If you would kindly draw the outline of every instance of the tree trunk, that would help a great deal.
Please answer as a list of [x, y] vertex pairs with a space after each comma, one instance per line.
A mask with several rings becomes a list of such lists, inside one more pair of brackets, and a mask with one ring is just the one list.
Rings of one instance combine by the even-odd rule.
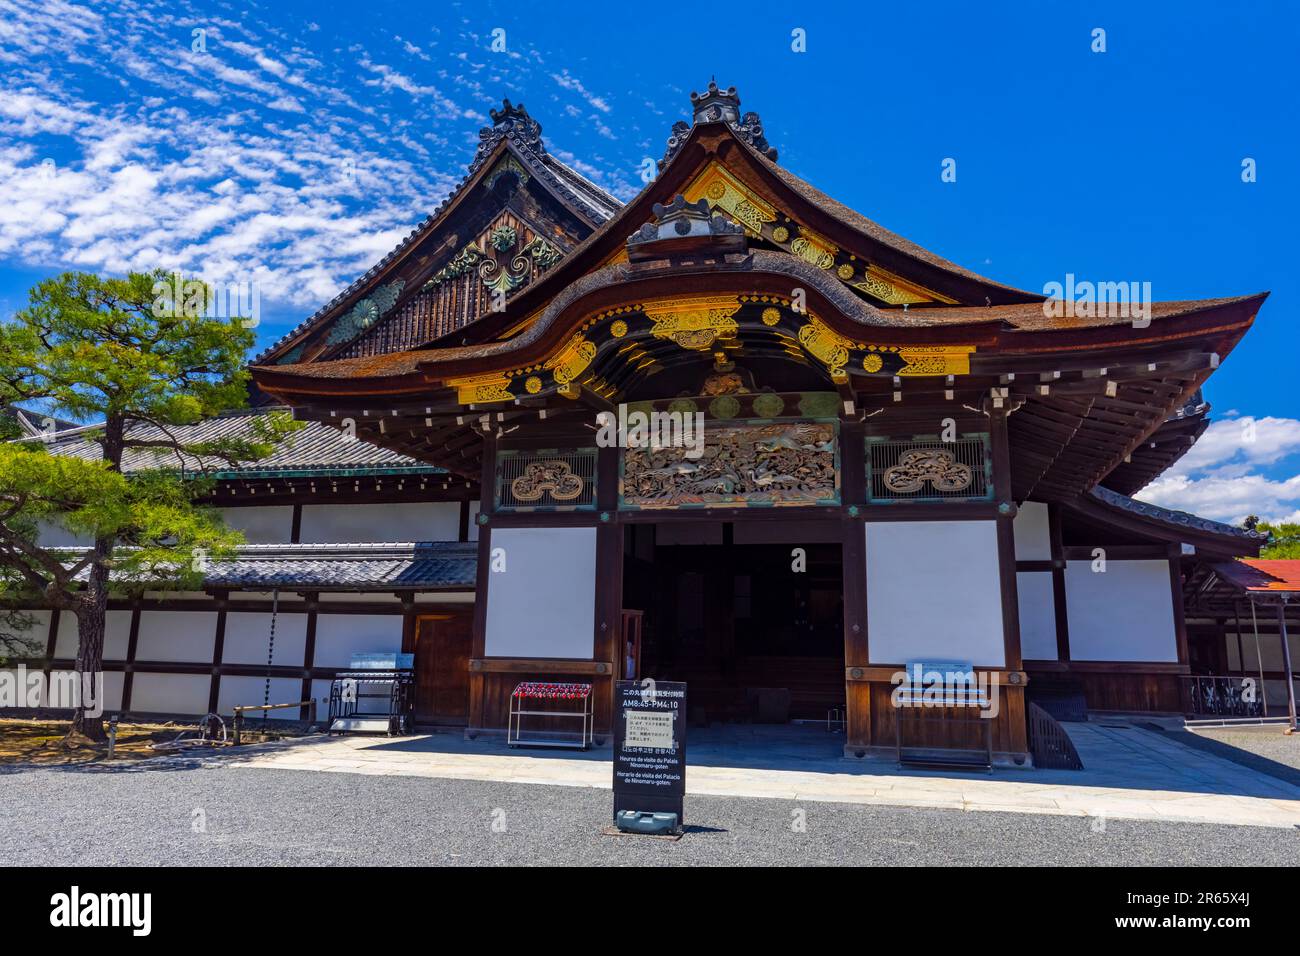
[[103, 692], [102, 665], [105, 633], [108, 590], [107, 569], [97, 564], [92, 567], [88, 584], [77, 609], [78, 633], [78, 649], [75, 667], [79, 690], [83, 693], [74, 714], [71, 731], [97, 741], [106, 741], [102, 712], [104, 703], [100, 699], [86, 700], [85, 691], [93, 688], [97, 694]]
[[[103, 703], [100, 699], [86, 700], [87, 690], [94, 689], [97, 698], [103, 692], [102, 665], [109, 583], [108, 561], [117, 542], [115, 535], [96, 537], [92, 551], [93, 560], [90, 565], [88, 581], [76, 611], [79, 639], [75, 670], [83, 694], [74, 713], [71, 734], [80, 733], [95, 741], [107, 740], [102, 715]], [[124, 437], [124, 421], [120, 413], [109, 413], [106, 417], [102, 448], [104, 459], [113, 471], [120, 471]]]

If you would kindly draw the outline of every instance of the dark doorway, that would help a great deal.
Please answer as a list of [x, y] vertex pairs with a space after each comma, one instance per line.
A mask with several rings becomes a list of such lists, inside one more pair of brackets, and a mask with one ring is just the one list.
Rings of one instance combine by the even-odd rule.
[[471, 617], [467, 614], [421, 615], [416, 622], [415, 662], [416, 674], [416, 722], [425, 725], [465, 726], [468, 721], [469, 676], [468, 665], [472, 649]]
[[793, 720], [826, 720], [831, 709], [844, 706], [842, 557], [837, 524], [815, 521], [757, 520], [740, 524], [678, 522], [629, 526], [625, 550], [624, 605], [645, 609], [640, 675], [687, 682], [693, 723], [730, 722], [783, 723]]

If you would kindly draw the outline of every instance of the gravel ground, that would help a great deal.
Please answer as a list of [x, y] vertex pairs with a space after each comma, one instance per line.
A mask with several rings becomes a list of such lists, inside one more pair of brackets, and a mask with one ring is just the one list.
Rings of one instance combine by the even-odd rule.
[[686, 798], [689, 832], [680, 842], [600, 835], [599, 828], [609, 822], [610, 792], [579, 788], [192, 765], [164, 768], [23, 770], [0, 773], [0, 865], [308, 865], [331, 864], [516, 865], [543, 864], [623, 865], [982, 864], [1149, 865], [1300, 864], [1300, 833], [1275, 829], [1112, 820], [1098, 833], [1086, 818], [695, 796]]
[[1256, 726], [1252, 727], [1230, 727], [1198, 728], [1192, 732], [1201, 737], [1208, 738], [1300, 771], [1300, 734], [1288, 736], [1282, 733], [1282, 728], [1278, 726]]

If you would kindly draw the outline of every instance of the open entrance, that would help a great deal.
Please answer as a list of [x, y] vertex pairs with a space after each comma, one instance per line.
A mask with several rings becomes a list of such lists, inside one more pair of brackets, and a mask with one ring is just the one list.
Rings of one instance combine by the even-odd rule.
[[[623, 606], [644, 610], [637, 676], [689, 683], [689, 720], [696, 726], [720, 722], [778, 724], [804, 720], [826, 721], [833, 710], [844, 711], [843, 573], [838, 523], [820, 520], [788, 521], [756, 519], [731, 523], [670, 521], [629, 525], [625, 542]], [[624, 675], [634, 664], [631, 646], [624, 648]]]

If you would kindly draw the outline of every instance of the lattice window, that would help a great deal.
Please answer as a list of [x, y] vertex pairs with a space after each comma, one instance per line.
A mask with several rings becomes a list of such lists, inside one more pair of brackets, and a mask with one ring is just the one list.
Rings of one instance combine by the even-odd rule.
[[867, 458], [867, 483], [870, 501], [990, 500], [993, 492], [991, 461], [986, 434], [963, 434], [955, 441], [945, 442], [936, 438], [917, 437], [910, 440], [868, 439]]
[[496, 506], [498, 510], [526, 511], [531, 510], [561, 510], [594, 509], [595, 503], [596, 448], [504, 450], [498, 452], [497, 467]]

